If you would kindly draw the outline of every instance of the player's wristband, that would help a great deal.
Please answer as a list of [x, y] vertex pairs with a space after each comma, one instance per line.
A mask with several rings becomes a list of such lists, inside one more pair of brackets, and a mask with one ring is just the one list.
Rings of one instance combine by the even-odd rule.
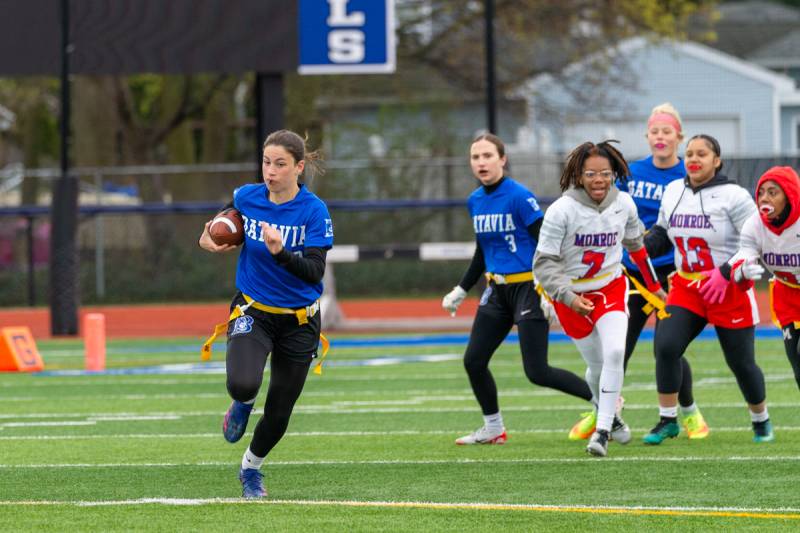
[[641, 273], [646, 287], [649, 291], [654, 292], [659, 290], [662, 288], [657, 278], [652, 264], [645, 248], [643, 247], [638, 250], [629, 254], [632, 259]]

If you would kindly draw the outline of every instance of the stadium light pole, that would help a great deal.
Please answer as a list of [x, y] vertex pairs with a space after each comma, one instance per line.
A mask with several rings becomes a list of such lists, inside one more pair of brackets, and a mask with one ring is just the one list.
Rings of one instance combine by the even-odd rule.
[[495, 58], [494, 19], [494, 0], [484, 0], [485, 38], [486, 72], [486, 95], [487, 117], [487, 128], [490, 133], [497, 133], [496, 99]]
[[70, 30], [70, 0], [60, 0], [61, 44], [60, 133], [61, 141], [60, 166], [61, 173], [53, 188], [51, 212], [50, 263], [50, 288], [51, 334], [56, 335], [76, 335], [78, 331], [78, 288], [76, 236], [78, 203], [78, 178], [69, 174], [70, 121], [71, 102], [69, 76], [70, 72], [70, 56], [72, 49]]
[[263, 152], [262, 144], [269, 133], [284, 128], [284, 109], [285, 105], [284, 78], [282, 73], [268, 73], [256, 72], [255, 77], [254, 91], [255, 103], [255, 131], [257, 176], [261, 175]]

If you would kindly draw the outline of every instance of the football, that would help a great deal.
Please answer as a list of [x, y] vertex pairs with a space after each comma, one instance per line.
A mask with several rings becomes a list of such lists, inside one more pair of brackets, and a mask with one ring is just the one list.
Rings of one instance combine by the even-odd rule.
[[244, 240], [243, 223], [242, 217], [236, 209], [229, 208], [216, 215], [209, 227], [209, 234], [216, 245], [237, 245], [242, 244]]

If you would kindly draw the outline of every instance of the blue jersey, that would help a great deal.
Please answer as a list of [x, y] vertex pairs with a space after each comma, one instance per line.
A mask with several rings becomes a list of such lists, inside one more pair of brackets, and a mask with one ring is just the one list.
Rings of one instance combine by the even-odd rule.
[[488, 194], [483, 186], [473, 191], [468, 200], [468, 208], [479, 245], [483, 253], [487, 272], [502, 274], [509, 274], [530, 271], [532, 267], [532, 259], [537, 244], [526, 228], [544, 216], [533, 193], [511, 178], [505, 177], [495, 190]]
[[236, 285], [239, 290], [261, 303], [277, 307], [298, 308], [310, 305], [322, 295], [323, 283], [309, 284], [289, 272], [275, 260], [267, 248], [259, 222], [266, 222], [281, 232], [284, 248], [289, 252], [301, 255], [306, 247], [330, 249], [333, 244], [333, 224], [325, 203], [301, 184], [297, 197], [288, 202], [279, 205], [269, 201], [266, 184], [246, 184], [234, 191], [234, 206], [243, 217], [245, 237], [237, 266]]
[[[639, 218], [647, 229], [651, 228], [656, 222], [664, 190], [669, 182], [686, 177], [686, 172], [682, 158], [674, 167], [663, 169], [654, 166], [652, 155], [644, 159], [633, 162], [629, 166], [631, 174], [628, 179], [627, 188], [623, 187], [632, 197], [637, 208]], [[673, 264], [674, 257], [672, 247], [668, 252], [661, 256], [651, 258], [652, 266], [657, 267]], [[623, 262], [626, 268], [639, 271], [629, 256], [626, 249], [623, 256]]]

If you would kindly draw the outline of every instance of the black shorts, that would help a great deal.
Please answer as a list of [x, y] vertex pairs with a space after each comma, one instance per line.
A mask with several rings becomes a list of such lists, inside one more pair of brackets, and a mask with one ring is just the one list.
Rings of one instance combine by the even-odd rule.
[[535, 319], [546, 320], [540, 306], [540, 300], [532, 281], [517, 283], [497, 285], [494, 281], [490, 281], [483, 293], [480, 300], [478, 311], [503, 319], [511, 319], [515, 324], [523, 320]]
[[[307, 324], [300, 325], [296, 316], [288, 314], [273, 314], [251, 307], [246, 310], [245, 314], [228, 323], [228, 343], [233, 337], [246, 336], [255, 340], [262, 345], [267, 353], [271, 353], [275, 356], [282, 356], [300, 363], [307, 363], [317, 356], [321, 329], [321, 315], [318, 311], [313, 317], [309, 317]], [[237, 305], [246, 303], [240, 291], [234, 298], [231, 305], [231, 311]]]

